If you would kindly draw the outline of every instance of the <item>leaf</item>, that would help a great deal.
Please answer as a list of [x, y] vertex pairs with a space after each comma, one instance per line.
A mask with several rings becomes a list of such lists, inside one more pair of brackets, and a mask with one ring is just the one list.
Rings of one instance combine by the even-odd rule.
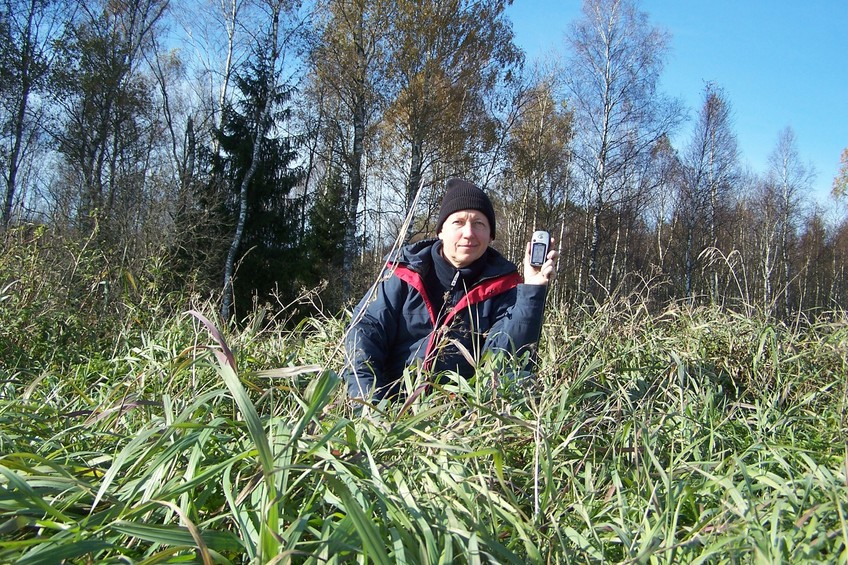
[[200, 313], [195, 310], [190, 310], [187, 312], [203, 323], [220, 347], [226, 361], [232, 368], [234, 370], [236, 369], [235, 360], [233, 354], [219, 330], [210, 320]]
[[369, 558], [379, 565], [390, 565], [392, 562], [387, 554], [383, 537], [374, 525], [373, 519], [365, 513], [346, 485], [335, 477], [326, 476], [326, 480], [332, 492], [336, 494], [342, 501], [346, 514], [351, 520], [362, 542], [363, 548]]
[[[54, 541], [51, 539], [28, 552], [17, 561], [17, 565], [55, 565], [69, 559], [73, 559], [87, 554], [92, 555], [114, 547], [113, 545], [97, 539], [82, 540], [65, 543], [59, 540]], [[87, 562], [93, 562], [90, 558]]]
[[[186, 547], [196, 547], [195, 539], [189, 530], [183, 526], [140, 523], [121, 520], [111, 525], [112, 529], [123, 534], [149, 542], [164, 545]], [[229, 532], [207, 531], [200, 532], [203, 541], [207, 546], [219, 552], [240, 552], [244, 550], [244, 546], [236, 536]]]
[[267, 505], [265, 509], [266, 516], [262, 521], [262, 532], [260, 536], [261, 558], [268, 559], [278, 553], [280, 544], [278, 540], [279, 518], [277, 492], [274, 480], [274, 456], [258, 413], [238, 376], [233, 356], [217, 329], [207, 319], [194, 310], [189, 312], [203, 322], [220, 345], [223, 353], [215, 356], [219, 359], [219, 372], [237, 405], [247, 427], [249, 435], [257, 450], [259, 461], [263, 471], [263, 477], [267, 491]]
[[323, 367], [316, 364], [304, 365], [293, 367], [283, 367], [259, 371], [255, 374], [260, 377], [272, 379], [291, 378], [309, 373], [317, 373], [322, 371]]

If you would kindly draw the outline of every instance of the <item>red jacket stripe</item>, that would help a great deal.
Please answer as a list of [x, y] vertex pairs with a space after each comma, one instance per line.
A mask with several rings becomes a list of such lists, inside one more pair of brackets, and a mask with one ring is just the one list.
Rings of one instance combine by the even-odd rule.
[[[442, 327], [446, 327], [457, 313], [468, 307], [482, 302], [503, 293], [507, 292], [523, 282], [522, 278], [516, 271], [497, 277], [485, 280], [468, 291], [451, 310], [445, 318]], [[425, 356], [425, 368], [429, 367], [432, 361], [432, 355], [437, 333], [436, 328], [436, 314], [424, 287], [424, 282], [420, 274], [404, 265], [389, 263], [387, 267], [394, 270], [394, 274], [414, 288], [421, 294], [434, 327], [429, 339]]]

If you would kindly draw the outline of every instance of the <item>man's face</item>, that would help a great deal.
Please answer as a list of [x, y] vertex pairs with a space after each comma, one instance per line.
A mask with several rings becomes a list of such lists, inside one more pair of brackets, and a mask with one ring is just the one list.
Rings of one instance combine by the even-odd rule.
[[438, 236], [443, 243], [443, 256], [456, 268], [462, 268], [469, 265], [481, 257], [486, 251], [491, 240], [491, 230], [488, 219], [482, 212], [475, 210], [461, 210], [448, 216]]

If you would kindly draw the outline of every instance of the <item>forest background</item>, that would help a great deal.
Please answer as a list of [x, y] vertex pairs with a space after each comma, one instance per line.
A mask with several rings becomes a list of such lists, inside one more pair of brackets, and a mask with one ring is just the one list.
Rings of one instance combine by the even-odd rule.
[[549, 62], [529, 64], [515, 42], [505, 0], [430, 2], [394, 0], [321, 1], [261, 0], [223, 2], [4, 0], [0, 22], [0, 108], [4, 201], [2, 218], [5, 253], [34, 246], [50, 257], [41, 279], [64, 289], [78, 273], [80, 250], [96, 258], [92, 281], [104, 310], [119, 306], [127, 285], [153, 285], [164, 293], [179, 291], [217, 300], [222, 318], [240, 320], [261, 305], [272, 316], [308, 293], [310, 300], [292, 319], [308, 313], [317, 302], [334, 314], [362, 294], [394, 241], [433, 236], [433, 218], [446, 178], [462, 175], [490, 191], [499, 216], [497, 248], [515, 261], [533, 228], [547, 228], [557, 239], [561, 257], [551, 299], [555, 307], [643, 291], [658, 308], [673, 300], [751, 307], [782, 318], [845, 306], [848, 283], [845, 272], [848, 230], [844, 209], [848, 153], [833, 184], [832, 202], [823, 206], [809, 197], [815, 171], [800, 157], [794, 132], [788, 127], [777, 137], [766, 171], [742, 168], [733, 123], [732, 102], [718, 83], [705, 84], [700, 108], [688, 109], [658, 89], [673, 38], [652, 23], [636, 1], [590, 0], [566, 31], [561, 52]]

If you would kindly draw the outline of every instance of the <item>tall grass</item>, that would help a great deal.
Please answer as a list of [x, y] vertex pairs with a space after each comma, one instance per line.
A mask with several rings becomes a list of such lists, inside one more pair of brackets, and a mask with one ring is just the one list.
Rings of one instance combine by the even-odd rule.
[[[223, 328], [200, 302], [194, 314], [130, 315], [99, 354], [56, 352], [52, 362], [32, 361], [46, 343], [2, 366], [0, 390], [0, 563], [73, 563], [631, 563], [848, 562], [848, 454], [846, 450], [846, 365], [848, 322], [842, 312], [825, 321], [792, 326], [715, 309], [674, 306], [656, 314], [636, 298], [608, 302], [589, 312], [548, 313], [535, 381], [512, 382], [504, 377], [504, 359], [488, 359], [469, 382], [454, 375], [425, 394], [414, 394], [430, 375], [409, 372], [406, 400], [360, 412], [346, 400], [338, 375], [341, 359], [333, 357], [346, 320], [317, 316], [292, 329], [248, 323], [242, 331]], [[0, 300], [1, 324], [22, 315]]]

